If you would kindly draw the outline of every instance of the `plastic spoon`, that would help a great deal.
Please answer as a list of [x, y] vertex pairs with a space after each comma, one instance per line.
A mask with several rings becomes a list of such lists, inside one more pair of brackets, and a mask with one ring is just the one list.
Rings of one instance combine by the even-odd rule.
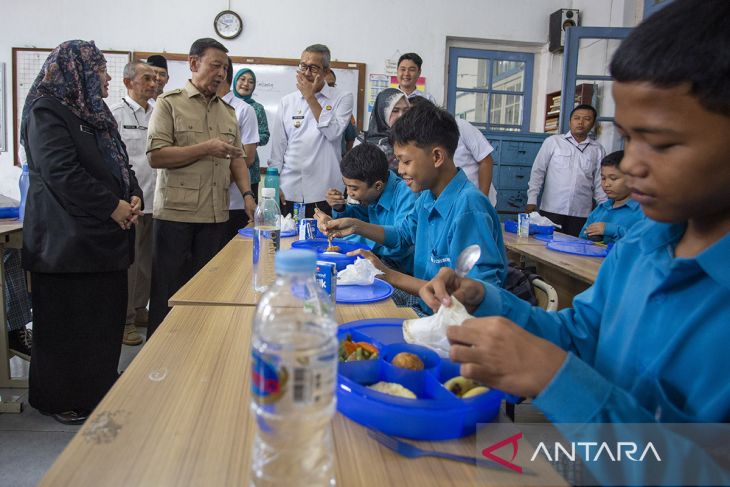
[[461, 278], [465, 277], [469, 273], [480, 257], [481, 253], [479, 245], [475, 244], [467, 247], [458, 256], [456, 264], [456, 274]]

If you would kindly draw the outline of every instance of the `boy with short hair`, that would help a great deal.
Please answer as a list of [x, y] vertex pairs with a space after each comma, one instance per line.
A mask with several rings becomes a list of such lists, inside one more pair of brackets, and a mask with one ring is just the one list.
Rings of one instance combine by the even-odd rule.
[[[678, 423], [691, 422], [721, 423], [730, 421], [730, 391], [727, 374], [727, 352], [730, 341], [730, 276], [727, 261], [730, 251], [730, 93], [727, 75], [730, 71], [730, 31], [727, 27], [730, 5], [726, 0], [676, 0], [638, 26], [617, 50], [611, 63], [616, 126], [625, 138], [625, 154], [621, 164], [627, 185], [647, 217], [620, 240], [606, 259], [594, 285], [573, 300], [573, 307], [553, 313], [529, 306], [489, 284], [459, 278], [446, 270], [420, 291], [422, 297], [432, 308], [450, 304], [452, 294], [478, 315], [492, 317], [472, 320], [448, 329], [452, 359], [461, 363], [461, 374], [517, 396], [537, 396], [534, 402], [552, 422]], [[671, 479], [675, 485], [690, 485], [680, 476]], [[680, 458], [678, 464], [691, 465], [696, 466], [687, 458]]]
[[[359, 204], [347, 204], [343, 193], [336, 189], [329, 189], [325, 199], [332, 208], [334, 218], [353, 218], [376, 225], [395, 225], [404, 220], [412, 210], [416, 199], [416, 194], [412, 192], [401, 178], [389, 170], [388, 161], [382, 150], [373, 144], [360, 144], [346, 154], [340, 164], [340, 168], [348, 196]], [[413, 248], [401, 249], [393, 249], [361, 237], [353, 237], [366, 243], [377, 257], [383, 260], [386, 265], [394, 270], [409, 274], [413, 271]], [[317, 212], [319, 221], [324, 223], [332, 219], [323, 212]]]
[[585, 238], [606, 243], [614, 243], [625, 235], [634, 224], [642, 220], [644, 216], [639, 204], [631, 198], [631, 190], [626, 186], [625, 177], [619, 166], [625, 151], [616, 151], [606, 156], [601, 162], [601, 185], [609, 199], [595, 208], [591, 213], [579, 236]]
[[[399, 173], [413, 192], [421, 192], [411, 213], [402, 221], [390, 226], [375, 225], [351, 218], [328, 221], [325, 228], [336, 235], [357, 234], [391, 248], [406, 249], [415, 245], [413, 277], [387, 268], [371, 256], [367, 256], [386, 273], [383, 278], [397, 288], [413, 295], [443, 267], [455, 267], [458, 255], [468, 246], [475, 244], [481, 248], [481, 256], [468, 275], [502, 287], [506, 276], [507, 262], [499, 220], [496, 211], [484, 194], [480, 192], [454, 164], [453, 157], [459, 138], [459, 130], [452, 115], [434, 105], [422, 104], [409, 110], [392, 126], [390, 137], [399, 165]], [[421, 301], [420, 307], [425, 313], [430, 311]]]

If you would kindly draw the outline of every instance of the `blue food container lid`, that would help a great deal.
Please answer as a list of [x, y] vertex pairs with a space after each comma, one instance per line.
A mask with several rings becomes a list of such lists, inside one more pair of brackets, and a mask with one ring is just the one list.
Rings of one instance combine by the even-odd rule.
[[587, 243], [559, 242], [547, 242], [546, 247], [551, 250], [568, 254], [591, 257], [607, 257], [609, 250], [607, 247], [595, 245], [591, 242]]
[[[246, 227], [238, 230], [238, 234], [245, 238], [253, 238], [254, 234], [254, 227]], [[298, 235], [298, 232], [295, 230], [290, 230], [286, 231], [280, 231], [280, 238], [285, 238], [292, 237]]]
[[[349, 333], [354, 341], [364, 341], [372, 344], [379, 349], [378, 359], [338, 363], [337, 407], [340, 412], [357, 423], [392, 435], [419, 440], [445, 440], [463, 437], [474, 433], [478, 423], [490, 422], [497, 416], [504, 393], [495, 389], [469, 399], [459, 398], [444, 387], [442, 383], [459, 374], [459, 364], [440, 358], [428, 348], [405, 343], [402, 331], [403, 319], [372, 319], [354, 321], [340, 326], [338, 330], [338, 340], [343, 341]], [[423, 360], [426, 369], [419, 371], [408, 370], [393, 366], [390, 361], [394, 355], [402, 350], [414, 353]], [[402, 385], [416, 394], [417, 399], [402, 398], [378, 392], [366, 387], [379, 381], [394, 382]]]
[[[539, 225], [531, 223], [529, 227], [529, 235], [551, 235], [554, 231], [554, 227], [551, 225]], [[509, 220], [504, 223], [506, 233], [507, 232], [512, 233], [518, 233], [518, 222], [511, 220]]]
[[6, 219], [14, 218], [18, 218], [19, 216], [19, 207], [1, 207], [0, 210], [0, 218], [8, 218]]
[[330, 245], [326, 238], [314, 238], [316, 239], [299, 240], [292, 243], [292, 248], [302, 248], [316, 251], [318, 260], [335, 263], [338, 271], [345, 269], [350, 264], [354, 263], [357, 257], [345, 255], [349, 252], [359, 249], [371, 250], [369, 246], [363, 244], [340, 239], [333, 239], [332, 243], [340, 248], [340, 252], [335, 253], [325, 252], [326, 248]]

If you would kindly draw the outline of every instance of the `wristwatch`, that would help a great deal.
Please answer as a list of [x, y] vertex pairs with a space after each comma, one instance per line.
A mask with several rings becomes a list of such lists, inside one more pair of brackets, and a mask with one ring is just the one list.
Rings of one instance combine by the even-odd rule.
[[245, 199], [246, 196], [250, 196], [255, 199], [254, 193], [250, 190], [243, 193], [242, 192], [242, 197]]

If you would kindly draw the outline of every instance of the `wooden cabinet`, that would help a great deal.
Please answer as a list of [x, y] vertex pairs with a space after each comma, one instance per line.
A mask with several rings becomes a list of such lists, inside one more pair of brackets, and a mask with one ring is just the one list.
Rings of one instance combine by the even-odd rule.
[[[559, 132], [559, 124], [561, 101], [561, 91], [556, 91], [546, 94], [546, 108], [544, 129], [544, 133], [555, 134]], [[573, 107], [582, 104], [592, 104], [594, 85], [587, 83], [576, 85], [576, 93]]]

